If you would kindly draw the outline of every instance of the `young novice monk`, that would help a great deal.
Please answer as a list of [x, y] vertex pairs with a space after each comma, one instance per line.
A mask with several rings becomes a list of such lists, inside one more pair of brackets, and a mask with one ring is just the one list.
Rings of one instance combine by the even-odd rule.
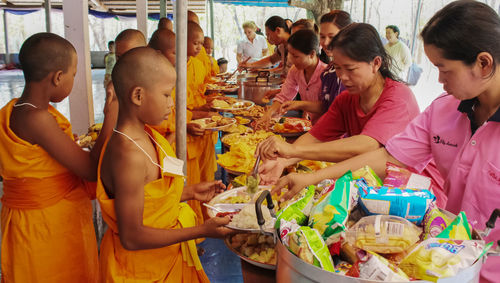
[[126, 29], [118, 34], [115, 40], [115, 47], [116, 59], [118, 60], [120, 56], [129, 50], [138, 47], [146, 46], [147, 44], [146, 40], [143, 34], [139, 30], [133, 29]]
[[210, 71], [211, 76], [214, 76], [220, 73], [220, 70], [216, 60], [215, 59], [212, 55], [211, 55], [214, 48], [214, 44], [212, 39], [209, 37], [205, 37], [203, 46], [204, 46], [206, 53], [210, 60], [211, 64], [211, 73]]
[[22, 45], [19, 56], [26, 83], [21, 98], [12, 100], [0, 110], [0, 164], [3, 181], [2, 215], [1, 222], [2, 227], [1, 268], [2, 282], [96, 282], [98, 277], [98, 263], [96, 239], [92, 219], [92, 207], [89, 196], [95, 194], [95, 184], [86, 184], [84, 180], [95, 181], [97, 177], [97, 165], [102, 145], [111, 132], [116, 120], [117, 103], [109, 96], [104, 110], [105, 117], [101, 133], [90, 153], [83, 150], [75, 143], [71, 125], [65, 117], [49, 104], [62, 101], [70, 94], [77, 67], [77, 56], [74, 47], [65, 39], [57, 35], [49, 33], [38, 33], [28, 38]]
[[221, 226], [230, 222], [228, 217], [211, 219], [200, 226], [196, 226], [195, 216], [191, 208], [182, 201], [190, 199], [208, 201], [225, 186], [219, 181], [183, 187], [182, 166], [176, 163], [175, 155], [169, 143], [157, 132], [145, 124], [155, 125], [167, 118], [173, 105], [170, 94], [176, 79], [175, 70], [165, 57], [153, 49], [140, 47], [132, 50], [123, 55], [115, 66], [112, 76], [119, 103], [119, 115], [116, 129], [107, 144], [100, 163], [97, 194], [103, 211], [103, 215], [110, 228], [106, 233], [102, 241], [100, 258], [101, 282], [208, 282], [199, 260], [193, 239], [201, 237], [217, 237], [226, 235], [230, 230]]

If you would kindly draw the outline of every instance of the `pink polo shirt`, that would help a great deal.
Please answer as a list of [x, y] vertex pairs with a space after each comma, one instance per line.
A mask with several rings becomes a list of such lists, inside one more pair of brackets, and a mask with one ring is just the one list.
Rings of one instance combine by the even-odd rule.
[[[395, 136], [387, 142], [385, 149], [399, 161], [420, 171], [434, 158], [438, 169], [445, 180], [445, 191], [448, 196], [446, 210], [456, 214], [463, 210], [476, 230], [484, 230], [485, 224], [493, 210], [500, 207], [500, 110], [473, 133], [468, 115], [471, 115], [475, 100], [460, 101], [447, 93], [438, 98], [420, 115], [411, 122], [402, 133]], [[500, 275], [500, 257], [489, 257], [481, 272], [481, 282], [498, 282]], [[500, 240], [500, 221], [496, 222], [496, 227], [485, 240], [494, 241]]]
[[[303, 69], [302, 71], [293, 66], [291, 68], [288, 72], [288, 74], [279, 94], [276, 95], [275, 100], [281, 103], [288, 101], [292, 101], [296, 97], [297, 93], [300, 93], [301, 99], [304, 101], [319, 101], [321, 92], [321, 75], [327, 66], [328, 65], [318, 60], [318, 63], [314, 72], [308, 83], [306, 82]], [[321, 115], [314, 113], [307, 113], [311, 118], [313, 124], [318, 120]]]

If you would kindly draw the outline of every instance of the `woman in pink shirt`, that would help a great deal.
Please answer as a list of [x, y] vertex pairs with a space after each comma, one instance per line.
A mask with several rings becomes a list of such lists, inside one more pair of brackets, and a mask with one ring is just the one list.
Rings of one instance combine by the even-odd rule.
[[[319, 40], [315, 32], [311, 30], [299, 30], [290, 36], [287, 47], [288, 51], [288, 59], [293, 63], [293, 67], [289, 71], [286, 79], [279, 94], [277, 94], [271, 107], [258, 122], [259, 125], [267, 126], [272, 116], [280, 112], [282, 104], [288, 101], [292, 101], [299, 92], [303, 101], [319, 101], [321, 90], [321, 80], [320, 76], [327, 65], [319, 60], [318, 56], [319, 48]], [[313, 124], [318, 120], [319, 116], [317, 113], [312, 113], [306, 112], [310, 117]]]
[[276, 137], [268, 138], [258, 146], [257, 153], [261, 154], [264, 161], [260, 171], [262, 183], [271, 183], [276, 182], [285, 167], [304, 159], [339, 162], [352, 157], [384, 146], [389, 138], [400, 132], [407, 126], [409, 122], [419, 114], [419, 110], [415, 97], [409, 88], [404, 84], [395, 80], [389, 69], [388, 57], [378, 34], [374, 27], [367, 24], [353, 23], [340, 31], [332, 40], [332, 48], [333, 61], [337, 74], [347, 89], [336, 97], [329, 109], [313, 127], [309, 132], [303, 135], [292, 144], [287, 143]]
[[[436, 13], [426, 25], [421, 33], [424, 43], [424, 49], [429, 59], [439, 70], [439, 80], [444, 86], [446, 93], [437, 98], [425, 111], [411, 122], [403, 132], [390, 139], [384, 148], [357, 156], [332, 166], [307, 175], [291, 174], [279, 180], [274, 191], [279, 191], [287, 184], [290, 191], [283, 198], [288, 198], [307, 185], [317, 183], [326, 178], [338, 178], [348, 170], [355, 170], [367, 164], [381, 177], [385, 176], [386, 161], [421, 170], [433, 159], [445, 181], [444, 187], [448, 198], [446, 210], [456, 214], [463, 210], [476, 230], [484, 230], [485, 224], [493, 210], [500, 207], [500, 155], [499, 151], [500, 127], [500, 18], [496, 12], [485, 4], [474, 1], [457, 1], [451, 3]], [[481, 270], [481, 282], [499, 282], [500, 274], [500, 257], [489, 257]], [[484, 240], [495, 242], [500, 239], [500, 224], [496, 226]]]

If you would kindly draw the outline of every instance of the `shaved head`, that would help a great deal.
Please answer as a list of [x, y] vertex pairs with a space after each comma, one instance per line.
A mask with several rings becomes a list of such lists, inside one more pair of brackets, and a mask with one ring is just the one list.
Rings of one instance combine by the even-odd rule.
[[175, 84], [176, 75], [175, 70], [171, 63], [161, 54], [152, 48], [146, 47], [139, 47], [128, 51], [118, 60], [112, 71], [112, 79], [116, 94], [120, 102], [127, 104], [128, 100], [127, 97], [134, 88], [141, 87], [149, 89], [159, 83], [163, 83], [167, 81]]
[[143, 34], [139, 30], [131, 29], [127, 29], [118, 34], [115, 40], [115, 52], [117, 57], [119, 57], [129, 50], [138, 47], [143, 47], [147, 45], [146, 40]]
[[154, 49], [160, 51], [174, 66], [176, 61], [175, 55], [176, 55], [175, 49], [176, 50], [176, 41], [175, 33], [167, 29], [157, 29], [153, 34], [151, 38], [148, 46]]
[[23, 71], [26, 82], [33, 82], [40, 81], [52, 72], [62, 71], [63, 73], [67, 72], [70, 65], [72, 64], [73, 56], [76, 56], [76, 50], [69, 41], [55, 34], [49, 33], [37, 33], [28, 38], [21, 47], [19, 54], [19, 58]]
[[188, 21], [187, 30], [188, 28], [188, 40], [198, 37], [200, 33], [202, 36], [202, 40], [204, 40], [203, 35], [203, 31], [199, 24], [195, 22], [191, 21]]
[[194, 23], [200, 24], [199, 18], [197, 14], [194, 12], [190, 10], [189, 9], [187, 13], [188, 21], [196, 22]]
[[164, 18], [160, 18], [158, 25], [158, 29], [167, 29], [173, 31], [173, 23], [170, 19], [163, 17]]

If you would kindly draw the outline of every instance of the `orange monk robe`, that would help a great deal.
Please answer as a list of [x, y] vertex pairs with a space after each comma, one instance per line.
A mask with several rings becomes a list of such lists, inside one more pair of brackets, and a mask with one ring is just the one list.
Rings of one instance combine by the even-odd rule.
[[[195, 241], [191, 240], [156, 249], [130, 251], [123, 248], [120, 241], [114, 204], [114, 199], [109, 199], [104, 189], [99, 175], [97, 187], [97, 197], [101, 206], [104, 219], [109, 227], [102, 240], [100, 254], [100, 276], [101, 282], [170, 282], [174, 283], [203, 282], [210, 282], [204, 272], [198, 256]], [[146, 226], [159, 229], [176, 229], [192, 227], [196, 225], [196, 217], [192, 209], [186, 204], [180, 201], [184, 185], [183, 178], [163, 173], [163, 177], [144, 185], [144, 200], [143, 223]], [[161, 134], [146, 126], [146, 130], [161, 147], [161, 150], [156, 144], [156, 149], [160, 166], [164, 166], [165, 151], [168, 156], [176, 157], [168, 141]]]
[[215, 58], [211, 56], [209, 56], [210, 60], [211, 60], [212, 72], [216, 75], [220, 73], [220, 69], [217, 62]]
[[210, 77], [215, 76], [219, 73], [219, 68], [216, 61], [214, 65], [212, 61], [210, 55], [206, 53], [206, 51], [204, 47], [202, 47], [200, 52], [199, 53], [196, 57], [198, 60], [202, 61], [204, 66], [207, 71], [208, 80]]
[[[86, 183], [55, 160], [39, 146], [31, 144], [17, 137], [10, 128], [10, 116], [17, 99], [13, 99], [0, 112], [0, 163], [2, 168], [3, 186], [4, 194], [2, 198], [1, 227], [2, 235], [1, 258], [1, 270], [2, 282], [96, 282], [98, 277], [98, 261], [96, 237], [92, 219], [92, 205], [88, 193], [95, 193], [95, 183]], [[50, 105], [48, 110], [68, 137], [73, 138], [71, 126], [67, 119]]]

